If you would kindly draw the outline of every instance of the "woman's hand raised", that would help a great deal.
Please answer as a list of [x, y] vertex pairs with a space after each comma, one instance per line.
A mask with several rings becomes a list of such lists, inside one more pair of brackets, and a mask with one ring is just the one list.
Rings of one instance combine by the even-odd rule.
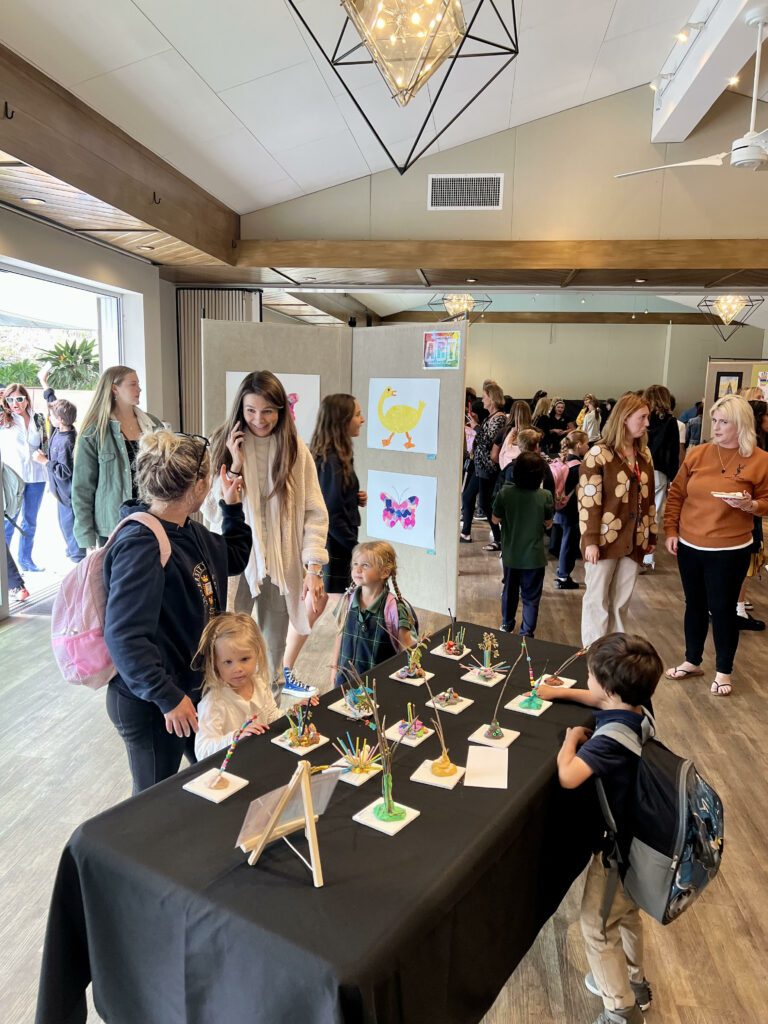
[[242, 455], [242, 448], [244, 437], [244, 432], [241, 423], [238, 421], [231, 431], [226, 442], [226, 446], [231, 455], [232, 459], [231, 471], [234, 473], [240, 473], [243, 464]]
[[231, 480], [225, 465], [221, 465], [219, 477], [220, 481], [222, 497], [226, 505], [233, 505], [242, 501], [242, 478], [238, 476]]

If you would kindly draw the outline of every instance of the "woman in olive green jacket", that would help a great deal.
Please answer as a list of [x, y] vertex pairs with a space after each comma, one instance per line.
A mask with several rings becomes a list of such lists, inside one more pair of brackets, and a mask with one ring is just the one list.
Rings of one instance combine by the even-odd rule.
[[98, 382], [92, 403], [81, 428], [75, 452], [72, 489], [72, 505], [74, 513], [74, 531], [77, 543], [85, 549], [102, 545], [117, 524], [121, 505], [136, 496], [134, 480], [136, 455], [141, 434], [162, 428], [162, 421], [138, 408], [141, 390], [136, 372], [129, 367], [117, 366], [106, 369]]

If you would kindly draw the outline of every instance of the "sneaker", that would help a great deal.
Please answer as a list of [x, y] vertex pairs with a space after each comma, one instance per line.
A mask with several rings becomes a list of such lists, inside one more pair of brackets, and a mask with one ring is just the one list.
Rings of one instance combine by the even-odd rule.
[[571, 579], [570, 577], [562, 578], [557, 577], [554, 582], [555, 588], [561, 590], [572, 590], [580, 588], [579, 584]]
[[[635, 997], [636, 1006], [642, 1011], [646, 1011], [650, 1008], [652, 1001], [652, 990], [649, 981], [644, 978], [642, 982], [636, 983], [630, 981], [630, 986]], [[584, 979], [586, 988], [595, 995], [600, 996], [602, 995], [597, 985], [591, 972]]]
[[459, 541], [461, 543], [471, 543], [472, 539], [471, 535], [467, 535], [460, 532]]
[[28, 600], [30, 596], [30, 594], [26, 587], [19, 587], [21, 588], [10, 589], [9, 594], [15, 601], [20, 602]]
[[737, 621], [739, 630], [747, 630], [760, 631], [765, 630], [766, 626], [765, 622], [755, 618], [748, 613], [745, 616], [737, 615]]
[[610, 1010], [604, 1009], [593, 1024], [645, 1024], [645, 1019], [642, 1012], [637, 1005], [631, 1007], [614, 1010]]
[[292, 669], [284, 666], [283, 671], [284, 680], [283, 693], [288, 696], [295, 697], [300, 700], [307, 700], [314, 696], [319, 692], [316, 687], [304, 685], [296, 679]]
[[514, 632], [514, 623], [510, 624], [502, 623], [500, 627], [500, 631], [509, 633], [510, 632]]

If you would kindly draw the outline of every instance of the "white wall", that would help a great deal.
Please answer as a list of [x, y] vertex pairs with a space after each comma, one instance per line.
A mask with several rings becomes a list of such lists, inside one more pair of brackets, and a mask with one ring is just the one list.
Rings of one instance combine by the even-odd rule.
[[763, 347], [763, 330], [744, 326], [729, 343], [723, 343], [713, 328], [694, 326], [637, 325], [519, 324], [475, 324], [470, 327], [467, 354], [467, 384], [479, 390], [482, 381], [489, 377], [498, 381], [506, 393], [526, 399], [541, 387], [553, 395], [576, 398], [589, 391], [602, 398], [616, 397], [626, 390], [643, 388], [655, 383], [666, 383], [677, 399], [678, 409], [686, 408], [702, 397], [708, 357], [761, 357]]
[[175, 317], [175, 299], [172, 306], [168, 289], [162, 291], [157, 267], [53, 228], [20, 214], [0, 209], [0, 259], [11, 263], [21, 271], [30, 270], [56, 275], [60, 281], [98, 286], [122, 295], [124, 316], [123, 325], [124, 358], [139, 374], [144, 392], [142, 405], [163, 419], [178, 424], [178, 381]]

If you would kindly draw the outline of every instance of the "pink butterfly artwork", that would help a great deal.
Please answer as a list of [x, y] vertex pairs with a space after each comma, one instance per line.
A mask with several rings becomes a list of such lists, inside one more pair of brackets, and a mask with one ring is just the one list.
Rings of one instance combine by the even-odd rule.
[[405, 530], [413, 528], [416, 524], [416, 512], [419, 502], [419, 496], [411, 496], [401, 501], [396, 500], [382, 491], [379, 498], [384, 504], [382, 515], [383, 522], [391, 528], [400, 523]]
[[296, 420], [295, 406], [299, 400], [299, 394], [291, 392], [287, 396], [288, 402], [291, 415], [294, 421]]

